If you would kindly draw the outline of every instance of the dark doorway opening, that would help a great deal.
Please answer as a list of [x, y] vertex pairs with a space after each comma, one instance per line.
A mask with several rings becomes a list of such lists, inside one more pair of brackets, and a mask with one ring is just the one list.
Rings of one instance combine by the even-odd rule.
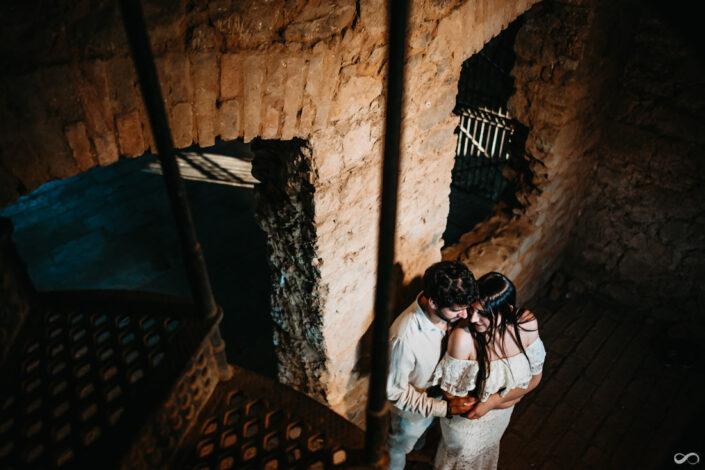
[[[109, 166], [94, 168], [74, 177], [48, 183], [0, 211], [0, 215], [11, 218], [14, 226], [13, 239], [38, 290], [109, 289], [144, 291], [186, 297], [191, 295], [181, 257], [178, 238], [158, 161], [153, 154], [121, 161]], [[269, 308], [269, 279], [266, 250], [266, 237], [255, 221], [253, 187], [257, 182], [251, 174], [252, 154], [249, 147], [238, 140], [201, 149], [193, 146], [180, 152], [179, 163], [189, 199], [199, 240], [202, 246], [216, 301], [225, 311], [221, 327], [230, 361], [271, 377], [277, 376]]]

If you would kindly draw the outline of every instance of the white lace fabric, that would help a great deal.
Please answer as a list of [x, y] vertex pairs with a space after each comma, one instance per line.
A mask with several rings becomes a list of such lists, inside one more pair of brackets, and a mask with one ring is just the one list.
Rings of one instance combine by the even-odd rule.
[[[441, 418], [441, 425], [443, 437], [439, 445], [434, 466], [435, 470], [493, 470], [497, 468], [500, 440], [509, 422], [514, 407], [502, 409], [492, 409], [481, 418], [472, 420], [461, 417]], [[490, 369], [481, 400], [486, 401], [491, 394], [499, 392], [502, 397], [515, 388], [527, 389], [532, 376], [542, 372], [546, 352], [543, 344], [538, 337], [525, 349], [527, 353], [490, 361]], [[435, 369], [432, 382], [454, 396], [464, 396], [475, 390], [479, 366], [477, 361], [456, 359], [446, 353]]]
[[[482, 402], [486, 401], [490, 395], [499, 392], [502, 397], [515, 388], [527, 389], [532, 376], [538, 374], [542, 371], [546, 353], [545, 348], [540, 338], [538, 338], [525, 348], [526, 356], [521, 353], [507, 358], [497, 359], [490, 361], [490, 370], [485, 385], [484, 393], [479, 397]], [[455, 396], [465, 396], [475, 390], [479, 365], [476, 360], [463, 360], [455, 358], [446, 353], [436, 367], [432, 379], [433, 385], [439, 385], [445, 391]]]

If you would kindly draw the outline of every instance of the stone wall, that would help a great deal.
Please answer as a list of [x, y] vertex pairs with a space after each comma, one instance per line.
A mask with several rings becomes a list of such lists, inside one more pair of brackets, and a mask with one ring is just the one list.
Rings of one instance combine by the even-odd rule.
[[561, 263], [563, 251], [570, 239], [570, 232], [576, 222], [585, 203], [587, 180], [595, 161], [593, 150], [599, 140], [607, 97], [619, 70], [619, 49], [613, 45], [621, 40], [620, 34], [628, 35], [631, 6], [628, 2], [617, 4], [598, 1], [575, 1], [571, 2], [543, 2], [529, 11], [515, 41], [516, 62], [512, 71], [516, 90], [509, 103], [509, 113], [529, 130], [524, 158], [513, 163], [505, 172], [517, 190], [514, 201], [500, 202], [489, 219], [479, 224], [456, 244], [445, 249], [443, 255], [444, 259], [458, 259], [466, 263], [479, 275], [495, 270], [507, 274], [517, 286], [520, 301], [530, 298]]
[[596, 166], [590, 182], [589, 203], [573, 233], [574, 240], [569, 249], [571, 274], [601, 293], [631, 305], [651, 306], [653, 315], [683, 317], [697, 312], [701, 315], [705, 293], [701, 281], [705, 276], [705, 180], [705, 135], [702, 131], [705, 120], [705, 65], [702, 54], [676, 23], [665, 22], [663, 13], [646, 8], [639, 18], [638, 27], [610, 108], [606, 114], [606, 132], [596, 153]]
[[[258, 219], [268, 232], [280, 379], [326, 403], [358, 424], [362, 421], [367, 382], [364, 339], [372, 320], [382, 148], [386, 53], [386, 3], [379, 0], [237, 2], [188, 0], [151, 0], [144, 7], [176, 146], [211, 146], [216, 139], [260, 138], [254, 167], [262, 169]], [[617, 76], [618, 48], [629, 29], [630, 4], [591, 0], [565, 2], [543, 2], [530, 11], [516, 41], [517, 60], [513, 72], [518, 90], [510, 102], [511, 113], [528, 128], [527, 153], [515, 172], [520, 205], [502, 208], [442, 254], [468, 263], [477, 274], [499, 269], [515, 279], [524, 299], [555, 269], [582, 206], [607, 100], [603, 92]], [[8, 64], [0, 74], [0, 201], [5, 204], [45, 182], [149, 151], [152, 140], [115, 4], [87, 8], [74, 2], [57, 2], [38, 15], [32, 2], [0, 7], [8, 27], [3, 29], [0, 50]], [[442, 235], [446, 223], [457, 118], [452, 115], [462, 62], [534, 4], [535, 0], [428, 0], [412, 3], [406, 71], [396, 262], [405, 295], [415, 294], [418, 279], [428, 265], [441, 259]]]

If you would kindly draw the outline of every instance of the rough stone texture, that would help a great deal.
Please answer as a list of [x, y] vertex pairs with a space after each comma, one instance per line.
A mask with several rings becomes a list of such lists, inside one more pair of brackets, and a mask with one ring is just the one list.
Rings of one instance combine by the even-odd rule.
[[313, 185], [314, 174], [311, 170], [311, 151], [300, 138], [288, 142], [264, 141], [257, 139], [252, 147], [256, 156], [253, 162], [253, 174], [261, 183], [255, 187], [256, 205], [255, 216], [261, 228], [270, 235], [267, 240], [267, 247], [272, 285], [271, 300], [271, 313], [274, 323], [274, 341], [277, 348], [280, 380], [323, 402], [327, 401], [324, 377], [326, 370], [326, 354], [322, 331], [323, 316], [326, 294], [316, 256], [317, 231], [314, 224]]
[[[272, 299], [282, 380], [323, 401], [357, 423], [361, 423], [367, 376], [365, 336], [371, 323], [375, 271], [386, 65], [386, 2], [378, 0], [347, 1], [195, 2], [184, 0], [176, 5], [148, 0], [145, 9], [176, 144], [210, 146], [217, 137], [292, 141], [295, 149], [257, 157], [254, 168], [267, 168], [258, 217], [270, 238], [270, 261], [274, 278]], [[522, 163], [532, 171], [517, 171], [519, 191], [513, 211], [500, 211], [442, 255], [465, 261], [479, 274], [496, 268], [515, 278], [524, 299], [552, 272], [583, 204], [584, 176], [595, 160], [591, 150], [598, 136], [602, 86], [616, 76], [613, 47], [625, 30], [622, 7], [596, 1], [544, 2], [531, 11], [517, 39], [516, 93], [509, 105], [514, 116], [531, 130], [526, 147], [531, 157]], [[31, 8], [1, 10], [12, 27], [3, 31], [2, 49], [9, 61], [0, 75], [3, 127], [0, 131], [0, 174], [12, 187], [1, 192], [3, 204], [43, 183], [85, 169], [87, 144], [78, 131], [68, 138], [66, 127], [81, 122], [98, 165], [154, 148], [115, 6], [85, 9], [63, 0], [55, 8], [62, 8], [61, 21], [35, 16]], [[406, 73], [396, 259], [404, 304], [427, 265], [441, 259], [442, 235], [447, 220], [456, 119], [452, 114], [461, 64], [536, 1], [532, 0], [426, 1], [412, 3]], [[30, 22], [49, 48], [33, 37], [24, 47], [18, 42], [28, 34]], [[78, 100], [63, 99], [67, 89], [75, 90]], [[38, 144], [37, 137], [46, 135], [48, 144]]]
[[696, 304], [705, 294], [701, 281], [705, 276], [705, 168], [702, 156], [705, 149], [705, 138], [702, 131], [705, 118], [705, 67], [698, 53], [672, 24], [664, 23], [657, 12], [644, 8], [624, 69], [607, 116], [605, 137], [596, 152], [596, 165], [590, 181], [589, 203], [574, 231], [569, 256], [575, 272], [591, 287], [628, 304], [652, 304], [654, 311], [671, 316], [672, 309], [660, 310], [659, 305], [680, 305], [678, 316], [702, 315], [702, 305]]
[[[516, 283], [520, 300], [530, 298], [555, 270], [562, 260], [562, 253], [585, 202], [588, 175], [594, 163], [594, 148], [599, 140], [606, 99], [605, 86], [609, 87], [619, 72], [619, 58], [606, 33], [628, 4], [610, 5], [605, 2], [567, 3], [543, 2], [526, 14], [525, 23], [518, 32], [515, 44], [516, 62], [512, 71], [516, 90], [509, 103], [510, 114], [529, 129], [524, 160], [513, 163], [514, 183], [518, 190], [512, 205], [499, 204], [490, 218], [460, 238], [459, 243], [444, 250], [444, 258], [463, 260], [478, 275], [494, 270], [504, 272]], [[629, 30], [628, 25], [622, 25], [623, 35]]]
[[15, 337], [30, 310], [32, 300], [36, 293], [29, 277], [24, 263], [19, 256], [11, 239], [12, 225], [9, 219], [0, 218], [0, 365], [4, 362], [7, 353], [11, 347]]

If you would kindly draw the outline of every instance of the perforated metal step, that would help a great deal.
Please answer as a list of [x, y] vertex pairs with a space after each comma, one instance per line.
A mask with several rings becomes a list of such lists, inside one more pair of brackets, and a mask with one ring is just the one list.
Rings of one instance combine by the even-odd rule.
[[313, 399], [259, 375], [240, 368], [236, 368], [232, 379], [219, 385], [201, 414], [198, 425], [193, 427], [184, 442], [181, 454], [176, 463], [179, 468], [198, 470], [257, 469], [272, 470], [286, 468], [306, 469], [343, 468], [358, 460], [364, 439], [363, 431]]
[[194, 318], [192, 305], [166, 297], [124, 292], [84, 292], [41, 295], [23, 327], [0, 373], [0, 468], [116, 468], [139, 429], [159, 406], [212, 326]]

